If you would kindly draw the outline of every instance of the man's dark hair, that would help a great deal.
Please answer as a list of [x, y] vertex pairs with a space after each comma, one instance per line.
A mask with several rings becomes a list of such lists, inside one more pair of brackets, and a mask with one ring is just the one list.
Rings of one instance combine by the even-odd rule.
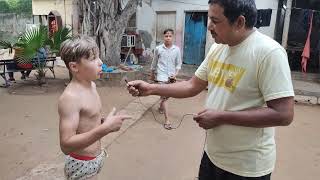
[[245, 17], [246, 21], [245, 27], [249, 28], [253, 28], [256, 22], [257, 18], [257, 11], [256, 7], [255, 0], [209, 0], [209, 4], [214, 5], [212, 4], [217, 4], [221, 6], [224, 10], [224, 16], [226, 16], [230, 23], [231, 24], [233, 24], [237, 19], [241, 15]]
[[165, 29], [163, 34], [167, 34], [165, 33], [170, 32], [173, 34], [174, 34], [174, 30], [169, 28], [167, 29]]

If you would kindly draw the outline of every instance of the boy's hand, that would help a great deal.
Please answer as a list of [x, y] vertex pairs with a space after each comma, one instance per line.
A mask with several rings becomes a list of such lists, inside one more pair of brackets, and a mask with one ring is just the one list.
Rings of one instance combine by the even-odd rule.
[[127, 88], [129, 92], [132, 96], [147, 96], [152, 94], [152, 84], [150, 84], [146, 82], [139, 80], [135, 81], [132, 81], [127, 83]]
[[129, 119], [133, 118], [132, 117], [127, 115], [121, 115], [117, 113], [116, 115], [116, 110], [114, 107], [112, 110], [105, 119], [102, 124], [103, 127], [107, 130], [111, 132], [115, 132], [119, 130], [120, 130], [121, 127], [124, 120]]

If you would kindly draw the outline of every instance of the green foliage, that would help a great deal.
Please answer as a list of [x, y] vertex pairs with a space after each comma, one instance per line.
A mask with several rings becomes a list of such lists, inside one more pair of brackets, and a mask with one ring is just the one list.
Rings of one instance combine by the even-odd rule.
[[46, 26], [42, 26], [42, 24], [40, 27], [28, 29], [25, 33], [22, 34], [17, 43], [16, 46], [23, 49], [21, 52], [23, 54], [17, 54], [19, 57], [30, 60], [35, 57], [35, 56], [40, 48], [45, 46], [45, 43], [48, 42], [48, 31]]
[[0, 13], [10, 13], [10, 7], [8, 3], [6, 2], [8, 1], [0, 1]]
[[58, 30], [58, 31], [54, 33], [50, 39], [49, 43], [51, 51], [58, 54], [59, 55], [60, 48], [63, 41], [64, 42], [66, 40], [71, 38], [72, 36], [72, 32], [71, 28], [65, 27], [62, 28]]
[[0, 0], [0, 13], [10, 13], [23, 14], [32, 15], [32, 0], [10, 0], [2, 1]]

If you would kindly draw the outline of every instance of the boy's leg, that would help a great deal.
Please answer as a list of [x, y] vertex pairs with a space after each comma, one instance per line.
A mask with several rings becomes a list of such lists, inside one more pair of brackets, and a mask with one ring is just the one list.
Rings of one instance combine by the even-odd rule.
[[15, 81], [14, 74], [14, 72], [10, 72], [8, 73], [9, 77], [9, 81]]
[[165, 118], [165, 123], [164, 125], [166, 129], [171, 129], [171, 123], [168, 118], [168, 104], [167, 100], [169, 99], [165, 98], [163, 100], [162, 98], [162, 103], [163, 111]]
[[161, 99], [160, 104], [159, 109], [158, 109], [160, 114], [163, 114], [163, 108], [164, 110], [163, 105], [163, 99], [164, 98], [160, 97], [160, 101]]
[[27, 70], [25, 74], [26, 77], [28, 78], [31, 73], [32, 70]]
[[21, 79], [26, 79], [26, 76], [25, 71], [21, 71]]

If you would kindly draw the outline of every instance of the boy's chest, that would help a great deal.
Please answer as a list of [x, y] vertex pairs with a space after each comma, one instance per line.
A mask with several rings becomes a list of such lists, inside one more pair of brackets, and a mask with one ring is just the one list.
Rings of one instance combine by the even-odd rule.
[[162, 61], [174, 60], [176, 57], [177, 56], [175, 51], [173, 50], [175, 49], [161, 49], [163, 50], [159, 50], [158, 57], [159, 60]]
[[101, 107], [102, 107], [100, 98], [98, 94], [96, 93], [92, 94], [82, 97], [81, 103], [82, 108], [81, 109], [81, 114], [84, 116], [88, 117], [92, 117], [98, 115], [100, 115], [101, 111]]

